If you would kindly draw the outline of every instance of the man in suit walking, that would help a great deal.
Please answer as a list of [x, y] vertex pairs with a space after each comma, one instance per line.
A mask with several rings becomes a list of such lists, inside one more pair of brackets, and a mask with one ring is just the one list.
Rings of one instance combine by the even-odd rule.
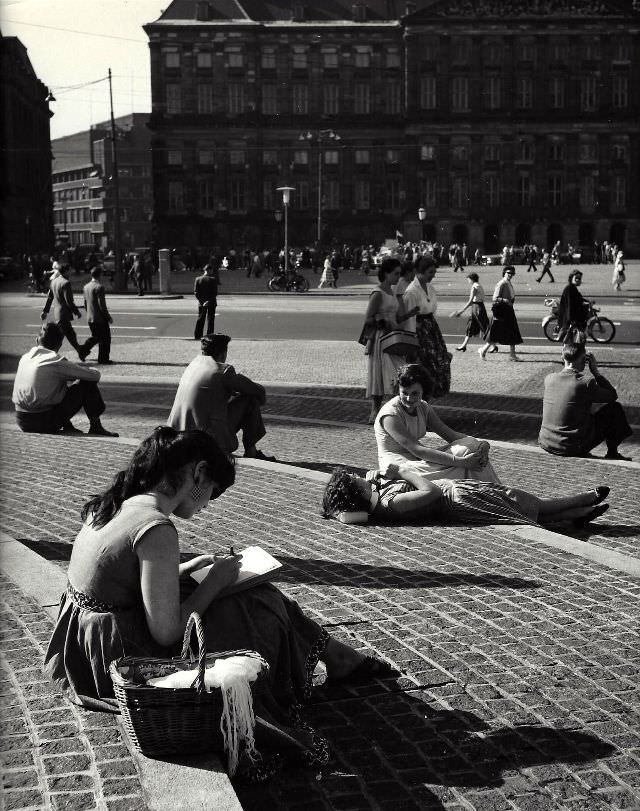
[[207, 330], [206, 334], [213, 334], [214, 330], [215, 316], [217, 304], [217, 292], [219, 284], [219, 278], [217, 270], [211, 263], [207, 263], [203, 269], [203, 274], [195, 279], [194, 286], [194, 294], [198, 302], [198, 315], [194, 331], [194, 340], [200, 340], [203, 336], [205, 321], [207, 321]]
[[68, 278], [69, 265], [60, 265], [51, 280], [49, 293], [41, 314], [41, 320], [46, 320], [50, 311], [52, 311], [53, 321], [60, 329], [64, 336], [76, 351], [81, 361], [85, 360], [90, 350], [86, 345], [80, 345], [72, 323], [74, 316], [80, 319], [81, 313], [74, 302], [71, 284]]
[[89, 352], [98, 343], [98, 364], [104, 364], [114, 363], [110, 359], [111, 336], [110, 327], [112, 319], [107, 307], [104, 287], [101, 282], [102, 267], [96, 266], [90, 270], [91, 281], [84, 286], [83, 293], [88, 322], [92, 337], [84, 344]]

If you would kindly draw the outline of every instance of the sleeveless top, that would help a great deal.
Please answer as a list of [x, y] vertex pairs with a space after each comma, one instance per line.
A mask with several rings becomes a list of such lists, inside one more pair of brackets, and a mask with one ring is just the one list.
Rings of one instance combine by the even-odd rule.
[[395, 295], [387, 293], [378, 286], [373, 292], [379, 292], [382, 296], [379, 309], [375, 314], [378, 318], [384, 318], [393, 328], [397, 328], [397, 314], [399, 307], [398, 301]]
[[374, 431], [378, 448], [379, 465], [381, 469], [390, 464], [399, 464], [411, 458], [408, 451], [393, 439], [383, 426], [386, 417], [396, 417], [400, 419], [407, 435], [416, 440], [422, 439], [427, 432], [431, 431], [431, 422], [433, 410], [429, 404], [422, 400], [418, 404], [415, 415], [411, 415], [401, 404], [399, 397], [395, 396], [384, 405], [379, 411], [374, 424]]

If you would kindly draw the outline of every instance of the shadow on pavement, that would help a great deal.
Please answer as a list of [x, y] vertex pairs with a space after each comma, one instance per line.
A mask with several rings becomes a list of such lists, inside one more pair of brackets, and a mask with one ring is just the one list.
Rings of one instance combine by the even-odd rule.
[[[306, 800], [305, 807], [316, 809], [357, 808], [442, 809], [459, 799], [460, 793], [481, 802], [483, 808], [505, 807], [499, 804], [505, 798], [490, 792], [505, 785], [505, 777], [523, 769], [551, 764], [585, 764], [606, 757], [616, 750], [598, 738], [577, 730], [559, 729], [548, 726], [522, 725], [492, 729], [475, 713], [463, 710], [445, 710], [429, 704], [429, 697], [414, 697], [405, 693], [366, 696], [333, 704], [311, 705], [306, 715], [311, 724], [329, 739], [332, 754], [331, 762], [321, 770], [288, 769], [264, 787], [237, 786], [237, 792], [244, 810], [301, 808], [300, 802]], [[548, 808], [549, 796], [541, 797], [539, 785], [522, 774], [520, 790], [530, 802], [538, 796]], [[452, 792], [452, 788], [470, 789], [474, 795], [467, 795], [467, 792]]]

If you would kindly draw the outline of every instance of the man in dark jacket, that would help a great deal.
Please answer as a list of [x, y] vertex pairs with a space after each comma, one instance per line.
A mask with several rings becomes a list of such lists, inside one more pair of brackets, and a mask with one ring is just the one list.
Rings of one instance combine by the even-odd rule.
[[568, 282], [561, 295], [558, 312], [559, 336], [561, 340], [567, 336], [568, 332], [572, 327], [583, 332], [586, 328], [589, 309], [589, 304], [579, 291], [582, 281], [582, 272], [578, 268], [569, 274]]
[[204, 268], [204, 273], [195, 279], [194, 286], [194, 294], [198, 302], [198, 315], [194, 331], [194, 340], [200, 340], [203, 336], [205, 321], [207, 322], [207, 330], [206, 334], [212, 334], [214, 331], [215, 315], [217, 304], [217, 291], [220, 283], [218, 273], [214, 266], [209, 262]]
[[88, 323], [92, 336], [85, 344], [89, 352], [98, 343], [98, 364], [111, 364], [110, 353], [111, 337], [110, 326], [112, 319], [107, 307], [104, 287], [101, 282], [102, 269], [98, 265], [91, 270], [91, 281], [84, 286], [83, 291]]
[[68, 278], [69, 265], [60, 265], [51, 280], [49, 293], [41, 314], [41, 320], [45, 320], [51, 310], [53, 317], [53, 321], [60, 329], [64, 336], [76, 351], [81, 361], [85, 360], [90, 351], [85, 344], [81, 346], [78, 341], [72, 322], [74, 317], [81, 318], [81, 313], [74, 302], [71, 284]]

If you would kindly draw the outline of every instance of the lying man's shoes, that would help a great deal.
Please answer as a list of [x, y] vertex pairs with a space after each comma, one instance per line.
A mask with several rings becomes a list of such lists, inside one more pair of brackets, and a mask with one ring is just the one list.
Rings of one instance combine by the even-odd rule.
[[591, 507], [601, 503], [606, 499], [610, 492], [610, 488], [607, 486], [597, 486], [594, 490], [595, 495], [594, 499], [591, 503]]
[[100, 422], [90, 426], [88, 434], [93, 436], [112, 437], [117, 437], [120, 435], [115, 432], [111, 432], [104, 428]]
[[616, 451], [617, 452], [608, 452], [604, 458], [610, 460], [632, 461], [632, 457], [627, 457], [623, 455]]
[[372, 656], [366, 656], [355, 668], [343, 676], [327, 678], [327, 684], [354, 684], [369, 681], [376, 678], [381, 679], [388, 678], [401, 675], [400, 671], [387, 662]]
[[261, 450], [257, 449], [254, 454], [250, 455], [246, 453], [244, 454], [245, 458], [251, 458], [271, 462], [276, 462], [277, 460], [275, 456], [269, 456], [263, 453]]
[[587, 514], [579, 518], [573, 519], [573, 526], [578, 529], [587, 527], [586, 526], [590, 523], [608, 511], [610, 505], [608, 503], [604, 504], [601, 504], [595, 507]]

